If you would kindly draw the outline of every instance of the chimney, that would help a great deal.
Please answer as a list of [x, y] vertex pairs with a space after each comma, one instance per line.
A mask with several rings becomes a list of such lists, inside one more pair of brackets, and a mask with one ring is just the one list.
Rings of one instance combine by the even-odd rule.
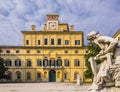
[[31, 31], [35, 31], [35, 25], [31, 25]]
[[70, 31], [74, 31], [74, 25], [70, 25]]

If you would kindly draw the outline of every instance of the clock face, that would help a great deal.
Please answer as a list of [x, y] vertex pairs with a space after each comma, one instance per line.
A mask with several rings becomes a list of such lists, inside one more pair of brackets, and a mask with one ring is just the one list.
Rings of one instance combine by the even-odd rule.
[[51, 22], [49, 25], [50, 29], [55, 29], [56, 27], [56, 23], [55, 22]]

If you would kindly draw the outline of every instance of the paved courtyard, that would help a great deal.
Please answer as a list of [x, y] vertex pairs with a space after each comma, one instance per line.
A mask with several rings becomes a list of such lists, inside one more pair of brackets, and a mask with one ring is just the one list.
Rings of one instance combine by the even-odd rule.
[[0, 92], [87, 92], [87, 90], [89, 86], [90, 85], [86, 85], [78, 86], [73, 83], [12, 83], [14, 84], [10, 83], [8, 84], [0, 84]]

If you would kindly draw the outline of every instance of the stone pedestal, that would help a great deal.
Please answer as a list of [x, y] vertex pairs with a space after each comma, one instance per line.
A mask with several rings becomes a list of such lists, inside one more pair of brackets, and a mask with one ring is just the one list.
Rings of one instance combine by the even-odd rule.
[[112, 87], [107, 87], [109, 88], [104, 88], [100, 90], [91, 90], [87, 92], [120, 92], [120, 88]]

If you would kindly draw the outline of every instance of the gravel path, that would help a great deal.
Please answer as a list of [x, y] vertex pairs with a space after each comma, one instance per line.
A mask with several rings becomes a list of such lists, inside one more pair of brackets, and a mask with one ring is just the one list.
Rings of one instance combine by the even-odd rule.
[[0, 84], [0, 92], [87, 92], [87, 91], [89, 87], [89, 85], [86, 85], [78, 86], [73, 83], [12, 83], [8, 84]]

